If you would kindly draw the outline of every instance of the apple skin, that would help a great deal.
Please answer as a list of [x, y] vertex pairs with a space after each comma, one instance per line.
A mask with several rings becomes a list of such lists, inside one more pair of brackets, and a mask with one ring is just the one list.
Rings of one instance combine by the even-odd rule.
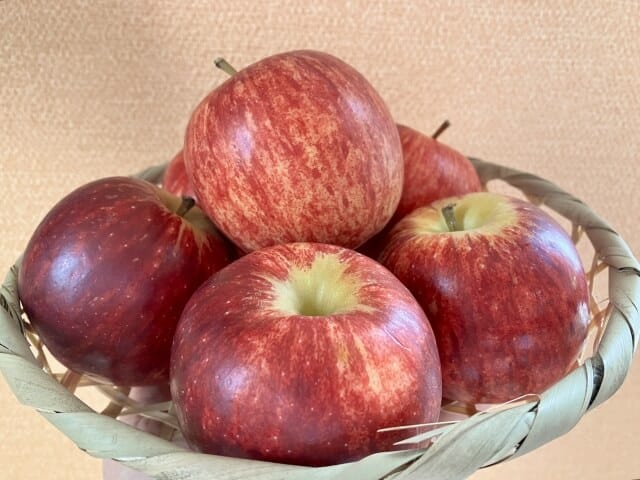
[[168, 164], [163, 177], [163, 188], [174, 195], [181, 197], [185, 196], [190, 197], [197, 201], [197, 198], [187, 175], [185, 165], [183, 152], [181, 149]]
[[[574, 366], [587, 335], [589, 317], [589, 298], [584, 270], [576, 249], [564, 229], [539, 207], [518, 199], [490, 193], [474, 193], [463, 196], [440, 200], [427, 207], [419, 208], [401, 220], [391, 232], [389, 241], [379, 260], [406, 285], [423, 307], [433, 326], [442, 363], [443, 397], [467, 403], [494, 403], [507, 401], [527, 393], [540, 393], [560, 379]], [[448, 232], [440, 209], [454, 203], [459, 223], [464, 224], [464, 231]]]
[[[207, 453], [316, 466], [352, 461], [378, 451], [391, 449], [393, 443], [407, 434], [376, 433], [379, 428], [436, 421], [441, 403], [440, 367], [434, 337], [425, 314], [406, 288], [381, 265], [354, 251], [331, 245], [295, 242], [254, 251], [214, 275], [193, 296], [182, 315], [173, 344], [170, 386], [179, 422], [187, 443], [194, 449]], [[299, 287], [317, 294], [318, 315], [305, 315], [305, 295], [295, 293]]]
[[387, 107], [379, 95], [361, 74], [341, 60], [324, 53], [312, 51], [294, 51], [268, 57], [237, 73], [215, 89], [197, 106], [190, 119], [185, 136], [184, 150], [186, 169], [202, 208], [230, 240], [247, 252], [270, 245], [293, 242], [320, 242], [355, 248], [380, 231], [392, 216], [400, 199], [403, 180], [403, 159], [398, 131]]
[[183, 308], [190, 296], [203, 281], [231, 261], [229, 246], [199, 209], [195, 206], [182, 217], [174, 213], [180, 203], [180, 199], [145, 181], [123, 177], [110, 177], [89, 183], [77, 189], [58, 202], [37, 227], [26, 249], [18, 280], [19, 295], [31, 323], [43, 342], [55, 357], [69, 369], [121, 385], [147, 385], [168, 382], [170, 352], [173, 334]]
[[416, 130], [398, 123], [397, 127], [401, 141], [404, 163], [404, 183], [402, 195], [397, 208], [392, 218], [381, 232], [373, 237], [357, 250], [374, 259], [378, 257], [385, 245], [388, 234], [398, 221], [417, 208], [428, 205], [439, 199], [475, 192], [483, 191], [482, 184], [476, 171], [469, 159], [459, 152], [443, 143]]

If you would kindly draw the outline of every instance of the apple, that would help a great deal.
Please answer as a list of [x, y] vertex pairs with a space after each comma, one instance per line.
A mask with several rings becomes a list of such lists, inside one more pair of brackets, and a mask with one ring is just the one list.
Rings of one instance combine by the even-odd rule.
[[172, 352], [170, 385], [180, 427], [188, 444], [195, 450], [208, 453], [314, 466], [326, 465], [354, 460], [374, 452], [391, 449], [399, 434], [376, 432], [385, 427], [433, 422], [438, 418], [441, 401], [440, 366], [434, 337], [426, 316], [412, 295], [389, 271], [368, 257], [338, 246], [313, 243], [294, 243], [268, 247], [248, 254], [217, 273], [197, 291], [186, 306], [177, 328]]
[[435, 200], [482, 190], [482, 184], [476, 171], [469, 159], [454, 149], [438, 141], [439, 135], [451, 125], [446, 120], [431, 137], [401, 124], [397, 125], [401, 141], [404, 163], [404, 186], [399, 204], [392, 218], [381, 232], [364, 244], [358, 251], [376, 259], [384, 247], [388, 233], [400, 219], [417, 208], [428, 205]]
[[197, 198], [188, 178], [185, 166], [183, 153], [181, 149], [168, 164], [163, 177], [163, 187], [169, 192], [177, 196], [187, 196], [193, 198], [197, 201]]
[[406, 285], [422, 306], [432, 323], [442, 364], [443, 397], [467, 403], [489, 403], [504, 402], [527, 393], [540, 393], [560, 379], [574, 366], [587, 335], [589, 295], [584, 270], [576, 249], [564, 229], [541, 208], [522, 200], [493, 193], [481, 192], [436, 201], [429, 206], [420, 208], [403, 218], [392, 231], [379, 260]]
[[481, 191], [482, 185], [478, 175], [470, 160], [462, 154], [438, 140], [439, 135], [451, 124], [447, 121], [430, 137], [409, 127], [399, 124], [397, 126], [401, 140], [404, 163], [404, 186], [401, 198], [391, 222], [396, 223], [403, 217], [417, 208], [428, 205], [439, 199]]
[[70, 369], [121, 385], [147, 385], [168, 382], [170, 350], [174, 331], [183, 308], [192, 293], [203, 281], [230, 261], [229, 247], [200, 209], [148, 182], [124, 177], [110, 177], [89, 183], [75, 190], [55, 205], [38, 226], [27, 246], [18, 279], [19, 295], [31, 323], [45, 345], [60, 362]]
[[186, 169], [201, 207], [230, 240], [247, 252], [275, 244], [294, 242], [321, 242], [355, 248], [382, 229], [394, 213], [401, 196], [403, 179], [403, 159], [398, 131], [387, 107], [379, 95], [363, 76], [344, 62], [328, 54], [312, 51], [294, 51], [268, 57], [236, 73], [204, 98], [192, 114], [185, 134], [184, 151]]

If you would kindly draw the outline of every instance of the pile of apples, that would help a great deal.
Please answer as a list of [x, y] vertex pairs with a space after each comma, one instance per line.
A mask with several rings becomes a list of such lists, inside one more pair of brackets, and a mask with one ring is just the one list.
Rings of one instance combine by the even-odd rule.
[[169, 384], [180, 427], [189, 446], [201, 452], [316, 466], [356, 460], [372, 453], [392, 449], [400, 434], [382, 428], [437, 422], [443, 398], [468, 403], [500, 402], [546, 389], [573, 368], [586, 337], [589, 319], [587, 283], [582, 263], [567, 233], [545, 211], [523, 200], [484, 191], [469, 159], [435, 139], [395, 122], [381, 97], [361, 74], [339, 59], [318, 51], [291, 51], [266, 58], [233, 75], [202, 100], [189, 119], [183, 150], [169, 163], [162, 187], [135, 178], [115, 177], [90, 182], [64, 197], [44, 218], [28, 244], [19, 274], [19, 295], [32, 326], [55, 358], [74, 371], [121, 386]]

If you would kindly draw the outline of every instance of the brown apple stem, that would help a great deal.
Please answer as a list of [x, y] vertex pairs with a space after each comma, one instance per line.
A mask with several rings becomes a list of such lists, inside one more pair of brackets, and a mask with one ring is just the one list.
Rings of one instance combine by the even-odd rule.
[[181, 203], [176, 211], [176, 214], [182, 217], [183, 217], [194, 207], [196, 202], [195, 201], [192, 197], [184, 196], [182, 199]]
[[456, 219], [454, 209], [457, 204], [450, 204], [441, 209], [441, 211], [444, 218], [447, 226], [450, 232], [454, 232], [460, 230]]
[[437, 140], [437, 139], [443, 132], [449, 128], [451, 124], [448, 120], [445, 120], [440, 126], [432, 135], [432, 139]]
[[238, 71], [225, 59], [221, 57], [218, 57], [214, 62], [215, 66], [231, 76], [235, 75]]

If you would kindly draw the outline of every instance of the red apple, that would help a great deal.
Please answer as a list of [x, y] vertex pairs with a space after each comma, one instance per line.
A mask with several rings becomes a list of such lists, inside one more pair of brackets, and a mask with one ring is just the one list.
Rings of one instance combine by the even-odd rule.
[[196, 292], [185, 309], [177, 329], [172, 352], [171, 389], [181, 429], [188, 444], [195, 449], [209, 453], [315, 466], [354, 460], [374, 452], [391, 448], [398, 434], [376, 433], [384, 427], [436, 421], [441, 403], [440, 365], [431, 328], [421, 308], [405, 287], [382, 266], [357, 252], [328, 244], [295, 243], [256, 250], [217, 273]]
[[396, 223], [406, 215], [417, 208], [428, 205], [435, 200], [468, 193], [482, 191], [482, 185], [477, 172], [467, 157], [450, 147], [438, 141], [438, 136], [450, 125], [447, 120], [431, 137], [425, 135], [409, 127], [398, 124], [397, 126], [400, 136], [404, 161], [404, 185], [402, 195], [397, 208], [392, 218], [382, 231], [367, 242], [357, 250], [373, 258], [377, 258], [384, 247], [388, 234]]
[[182, 149], [168, 164], [163, 177], [163, 187], [169, 192], [180, 197], [185, 196], [193, 198], [197, 201], [197, 198], [188, 178], [186, 171]]
[[527, 393], [540, 393], [564, 376], [574, 365], [586, 337], [589, 319], [587, 282], [581, 261], [567, 233], [543, 209], [521, 200], [487, 192], [440, 200], [414, 211], [397, 224], [380, 259], [410, 290], [423, 307], [432, 323], [442, 363], [443, 397], [470, 403], [490, 403], [506, 401]]
[[332, 243], [348, 247], [357, 247], [383, 228], [395, 210], [402, 192], [403, 164], [399, 134], [385, 103], [362, 75], [341, 60], [326, 54], [312, 51], [295, 51], [266, 58], [237, 73], [210, 93], [194, 111], [186, 131], [184, 152], [186, 168], [201, 206], [219, 228], [245, 252], [275, 244], [300, 241]]
[[198, 207], [189, 208], [180, 199], [145, 181], [120, 176], [94, 181], [75, 190], [55, 205], [38, 226], [26, 249], [18, 280], [19, 295], [31, 323], [46, 346], [58, 360], [70, 369], [123, 385], [155, 384], [168, 381], [169, 358], [173, 334], [184, 305], [197, 287], [207, 278], [230, 261], [228, 246]]
[[431, 138], [409, 127], [398, 124], [404, 160], [404, 186], [401, 198], [391, 222], [396, 223], [403, 217], [417, 208], [431, 204], [435, 200], [461, 195], [482, 190], [482, 184], [476, 171], [469, 159], [459, 152], [437, 140], [439, 134], [449, 125], [447, 121]]

